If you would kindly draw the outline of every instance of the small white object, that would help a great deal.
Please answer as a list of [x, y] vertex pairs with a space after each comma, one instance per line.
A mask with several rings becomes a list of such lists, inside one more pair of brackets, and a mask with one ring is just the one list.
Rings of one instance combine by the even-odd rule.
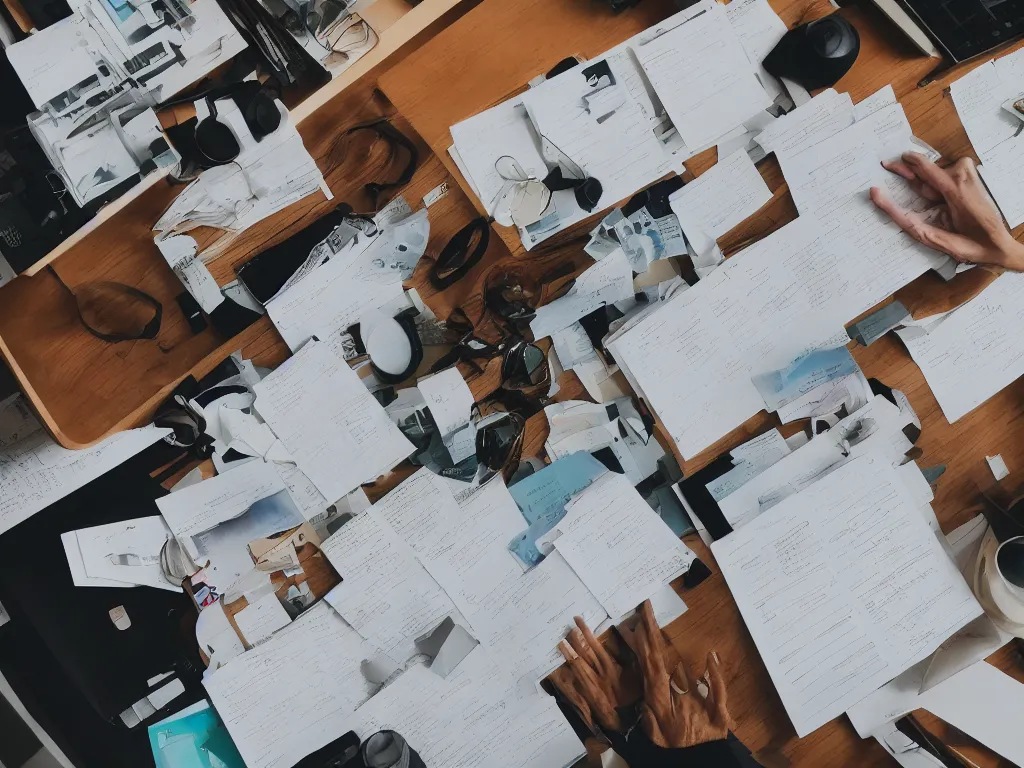
[[159, 683], [168, 678], [172, 676], [175, 673], [173, 671], [170, 671], [157, 675], [151, 678], [147, 681], [147, 686], [151, 688], [155, 686]]
[[130, 618], [127, 613], [126, 609], [122, 606], [118, 606], [115, 608], [109, 610], [109, 616], [116, 628], [121, 631], [126, 631], [132, 626]]
[[1003, 479], [1009, 475], [1009, 471], [1005, 462], [1000, 454], [993, 456], [986, 456], [986, 460], [996, 480], [999, 481]]
[[148, 700], [154, 711], [158, 711], [162, 709], [173, 700], [185, 692], [184, 685], [180, 679], [175, 679], [170, 682], [148, 696]]
[[449, 192], [449, 183], [446, 181], [444, 182], [428, 192], [423, 198], [424, 205], [429, 208], [430, 206], [446, 197]]

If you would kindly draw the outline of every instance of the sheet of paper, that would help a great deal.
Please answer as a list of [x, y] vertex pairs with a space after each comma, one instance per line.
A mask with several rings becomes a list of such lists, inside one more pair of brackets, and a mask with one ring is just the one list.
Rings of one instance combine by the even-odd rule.
[[669, 198], [671, 209], [677, 216], [688, 241], [698, 254], [703, 254], [715, 246], [716, 240], [750, 216], [772, 199], [772, 194], [746, 152], [742, 149], [723, 159], [695, 180], [673, 193]]
[[672, 532], [623, 475], [607, 473], [573, 498], [567, 506], [567, 515], [554, 527], [560, 535], [553, 539], [555, 547], [585, 585], [599, 600], [609, 616], [618, 617], [630, 611], [688, 569], [695, 556]]
[[203, 681], [208, 693], [248, 768], [290, 768], [302, 758], [326, 745], [353, 727], [355, 709], [370, 697], [372, 689], [361, 673], [361, 662], [374, 656], [377, 650], [368, 644], [327, 605], [322, 603], [312, 608], [260, 646], [235, 658]]
[[1005, 140], [988, 151], [984, 165], [978, 167], [978, 171], [1003, 216], [1012, 229], [1024, 223], [1024, 198], [1019, 181], [1021, 174], [1024, 170], [1024, 138], [1017, 136]]
[[858, 102], [854, 106], [854, 116], [855, 120], [860, 120], [883, 108], [891, 106], [898, 102], [891, 84], [888, 84], [876, 92]]
[[995, 63], [990, 61], [973, 69], [950, 85], [950, 94], [960, 119], [975, 151], [983, 163], [987, 162], [991, 151], [1004, 141], [1014, 136], [1019, 128], [1020, 122], [1001, 109], [1002, 102], [1017, 95], [1020, 87], [1018, 82], [1004, 82]]
[[29, 409], [21, 394], [16, 394], [0, 402], [0, 535], [38, 512], [119, 465], [166, 435], [171, 430], [148, 427], [120, 432], [91, 447], [79, 450], [68, 450], [57, 444], [44, 429]]
[[495, 167], [497, 160], [504, 156], [512, 157], [529, 176], [544, 178], [547, 174], [547, 166], [540, 152], [539, 140], [521, 99], [513, 98], [450, 127], [457, 151], [474, 183], [479, 198], [489, 215], [493, 215], [495, 202], [506, 180], [499, 175]]
[[726, 13], [731, 26], [736, 33], [751, 64], [754, 68], [759, 80], [771, 99], [775, 99], [783, 93], [778, 80], [767, 72], [762, 65], [764, 59], [787, 32], [786, 25], [775, 12], [767, 0], [732, 0], [726, 7]]
[[157, 505], [169, 528], [182, 543], [190, 542], [194, 535], [211, 529], [220, 523], [241, 516], [257, 501], [268, 497], [285, 489], [285, 485], [274, 465], [257, 460], [245, 464], [230, 471], [175, 492], [157, 500]]
[[593, 265], [577, 278], [575, 284], [565, 296], [538, 308], [530, 326], [535, 339], [539, 340], [570, 326], [581, 318], [601, 307], [634, 296], [633, 271], [622, 249], [617, 249], [606, 257]]
[[79, 547], [76, 532], [72, 531], [61, 534], [61, 538], [73, 583], [77, 587], [96, 587], [129, 588], [135, 584], [118, 581], [91, 577], [86, 573], [84, 561]]
[[384, 728], [399, 732], [430, 768], [468, 768], [472, 766], [506, 766], [510, 768], [551, 768], [571, 765], [586, 752], [549, 695], [533, 695], [521, 702], [513, 701], [513, 682], [485, 647], [477, 646], [448, 677], [442, 678], [423, 666], [415, 666], [357, 710], [357, 732], [362, 739]]
[[915, 508], [887, 460], [870, 454], [849, 463], [712, 545], [712, 549], [799, 736], [806, 736], [909, 667], [931, 654], [948, 636], [983, 612], [967, 585]]
[[182, 592], [181, 586], [170, 583], [164, 576], [160, 561], [161, 548], [172, 535], [162, 517], [154, 516], [78, 530], [75, 532], [87, 575], [91, 578], [106, 579], [153, 587], [169, 591]]
[[[82, 16], [75, 15], [57, 22], [9, 47], [7, 53], [10, 63], [38, 109], [43, 109], [47, 102], [93, 76], [98, 76], [96, 67], [86, 47], [83, 28], [88, 28]], [[53, 51], [60, 51], [62, 55], [55, 56]]]
[[[880, 164], [892, 145], [882, 142], [910, 136], [910, 128], [899, 104], [879, 111], [835, 135], [829, 140], [798, 153], [780, 155], [780, 163], [801, 217], [813, 216], [836, 248], [848, 252], [839, 265], [841, 279], [833, 288], [833, 301], [840, 301], [844, 323], [869, 309], [929, 269], [942, 263], [944, 256], [914, 241], [871, 203], [867, 193], [871, 186], [887, 187], [894, 193], [902, 182], [884, 171]], [[905, 187], [906, 196], [893, 195], [904, 208], [911, 207], [918, 198], [909, 187]]]
[[831, 137], [854, 123], [854, 106], [848, 93], [839, 94], [830, 88], [815, 96], [812, 100], [770, 123], [754, 140], [767, 152], [790, 154], [809, 148]]
[[691, 148], [703, 148], [771, 105], [771, 100], [757, 79], [743, 46], [729, 22], [725, 8], [713, 3], [703, 12], [648, 42], [633, 45], [633, 49], [664, 107], [686, 145]]
[[336, 357], [325, 343], [312, 341], [252, 388], [257, 396], [255, 407], [294, 458], [298, 466], [326, 499], [339, 499], [364, 482], [372, 481], [408, 457], [416, 449], [402, 434], [351, 368]]
[[750, 380], [754, 374], [781, 367], [813, 349], [833, 347], [848, 341], [834, 298], [844, 289], [836, 278], [840, 259], [811, 218], [803, 216], [739, 253], [691, 289], [663, 303], [640, 322], [608, 344], [617, 361], [660, 418], [685, 458], [693, 457], [761, 410], [765, 404]]
[[246, 607], [234, 616], [235, 622], [243, 636], [250, 646], [256, 646], [270, 639], [274, 633], [286, 627], [291, 623], [291, 619], [275, 593], [265, 595]]
[[773, 429], [731, 451], [734, 468], [705, 486], [715, 501], [719, 502], [769, 467], [791, 453], [791, 449], [777, 429]]
[[416, 385], [428, 406], [441, 435], [447, 436], [466, 426], [470, 420], [472, 407], [475, 401], [473, 395], [457, 367], [452, 367], [434, 375], [419, 380]]
[[974, 298], [953, 312], [936, 327], [927, 333], [918, 328], [906, 328], [897, 331], [915, 361], [921, 369], [947, 420], [953, 424], [1024, 374], [1024, 342], [1020, 336], [1024, 326], [1024, 276], [1008, 272], [999, 277]]
[[433, 629], [447, 616], [455, 610], [452, 602], [417, 559], [411, 547], [399, 538], [383, 518], [371, 512], [362, 514], [343, 525], [339, 531], [322, 543], [321, 549], [344, 580], [328, 594], [326, 599], [360, 635], [387, 653], [392, 654]]

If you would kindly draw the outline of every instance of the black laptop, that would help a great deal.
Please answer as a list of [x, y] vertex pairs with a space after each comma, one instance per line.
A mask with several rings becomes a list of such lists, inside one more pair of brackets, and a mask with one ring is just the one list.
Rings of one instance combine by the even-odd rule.
[[990, 50], [1024, 35], [1024, 0], [900, 0], [910, 15], [936, 43], [947, 57], [957, 63], [985, 53]]

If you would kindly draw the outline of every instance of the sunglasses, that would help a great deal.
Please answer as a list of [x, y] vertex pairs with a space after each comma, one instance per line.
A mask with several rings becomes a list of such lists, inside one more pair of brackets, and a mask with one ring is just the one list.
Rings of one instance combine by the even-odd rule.
[[525, 438], [525, 419], [518, 413], [510, 411], [497, 412], [481, 417], [479, 405], [474, 404], [474, 418], [476, 422], [476, 456], [478, 464], [478, 478], [481, 474], [480, 468], [484, 469], [483, 474], [489, 476], [481, 479], [487, 479], [494, 474], [501, 474], [507, 484], [520, 465]]
[[496, 344], [490, 344], [470, 334], [465, 337], [431, 367], [430, 373], [437, 373], [461, 362], [466, 363], [476, 374], [482, 374], [484, 370], [477, 361], [489, 361], [501, 356], [501, 379], [499, 389], [518, 393], [533, 392], [547, 386], [550, 382], [550, 371], [545, 353], [533, 343], [516, 336]]

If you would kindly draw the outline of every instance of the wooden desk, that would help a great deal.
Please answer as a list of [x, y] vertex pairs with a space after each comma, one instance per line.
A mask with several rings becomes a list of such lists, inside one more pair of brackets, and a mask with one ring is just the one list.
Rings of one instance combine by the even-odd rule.
[[[383, 92], [473, 197], [448, 155], [451, 125], [519, 93], [529, 80], [569, 54], [593, 57], [673, 12], [669, 1], [649, 0], [615, 17], [588, 0], [486, 0], [383, 76], [379, 81]], [[889, 765], [893, 763], [874, 741], [861, 741], [843, 717], [798, 741], [713, 558], [700, 541], [692, 536], [686, 543], [716, 571], [709, 580], [685, 596], [690, 610], [669, 628], [676, 647], [695, 670], [702, 670], [705, 651], [716, 647], [728, 669], [730, 704], [739, 736], [766, 765], [824, 766]], [[955, 425], [948, 425], [920, 371], [892, 334], [869, 347], [852, 349], [865, 374], [906, 392], [923, 423], [921, 466], [947, 465], [932, 504], [946, 533], [973, 516], [978, 485], [992, 482], [983, 457], [1001, 452], [1011, 469], [1024, 468], [1024, 381], [1013, 384]], [[973, 153], [946, 89], [975, 63], [953, 69], [922, 89], [916, 84], [936, 67], [936, 60], [923, 57], [873, 7], [866, 5], [841, 10], [861, 32], [862, 50], [855, 66], [835, 87], [859, 100], [891, 82], [917, 135], [950, 158]], [[977, 269], [945, 284], [935, 274], [924, 275], [896, 295], [920, 317], [967, 299], [993, 278]], [[773, 192], [773, 200], [755, 216], [719, 240], [727, 254], [754, 236], [762, 236], [795, 218], [795, 208], [774, 156], [758, 167]], [[690, 474], [719, 454], [777, 422], [763, 413], [682, 467]], [[772, 5], [789, 27], [832, 11], [826, 0], [771, 0]], [[577, 252], [601, 213], [530, 252], [532, 258]], [[1015, 653], [1009, 646], [989, 660], [1024, 681]], [[690, 174], [699, 175], [717, 161], [713, 148], [685, 163]], [[523, 251], [513, 231], [496, 227], [514, 254]], [[543, 445], [539, 434], [530, 445]]]

